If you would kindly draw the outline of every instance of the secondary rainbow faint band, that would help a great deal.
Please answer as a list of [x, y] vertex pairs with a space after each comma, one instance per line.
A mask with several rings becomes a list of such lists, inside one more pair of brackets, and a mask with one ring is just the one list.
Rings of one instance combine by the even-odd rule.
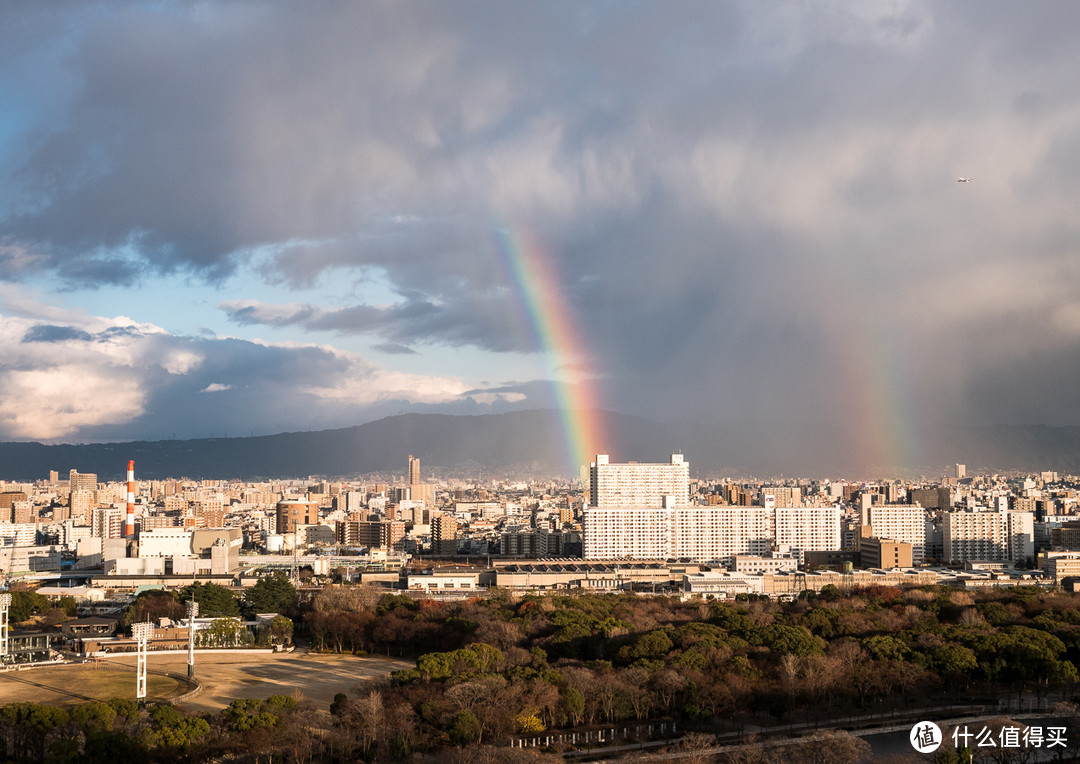
[[566, 465], [571, 474], [576, 475], [580, 466], [589, 464], [594, 454], [606, 452], [605, 421], [597, 400], [596, 376], [591, 366], [580, 322], [575, 316], [558, 277], [553, 257], [545, 250], [538, 238], [520, 228], [496, 228], [494, 238], [495, 246], [512, 284], [512, 291], [519, 301], [518, 307], [538, 351], [544, 354], [552, 375], [551, 384], [553, 403], [560, 420]]

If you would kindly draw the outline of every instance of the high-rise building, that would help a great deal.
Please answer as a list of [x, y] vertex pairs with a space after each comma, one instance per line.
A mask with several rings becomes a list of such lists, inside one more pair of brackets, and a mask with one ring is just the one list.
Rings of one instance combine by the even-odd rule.
[[351, 520], [336, 522], [336, 539], [339, 544], [351, 546], [362, 546], [389, 549], [393, 549], [401, 542], [405, 535], [405, 523], [401, 521], [376, 521]]
[[69, 472], [69, 490], [73, 492], [79, 490], [97, 491], [98, 486], [98, 482], [96, 473], [80, 473], [73, 469]]
[[761, 506], [717, 506], [713, 507], [687, 507], [672, 512], [673, 527], [672, 532], [673, 547], [665, 558], [685, 558], [705, 562], [716, 562], [723, 565], [732, 564], [738, 555], [761, 555], [769, 553], [773, 549], [775, 511]]
[[1033, 517], [1030, 512], [1002, 511], [956, 511], [943, 513], [943, 536], [944, 558], [946, 563], [956, 563], [970, 560], [1023, 562], [1034, 556], [1034, 536]]
[[299, 500], [283, 500], [276, 505], [276, 533], [282, 534], [295, 532], [297, 525], [318, 524], [318, 506], [307, 501]]
[[583, 512], [584, 558], [593, 560], [612, 559], [665, 560], [673, 557], [675, 545], [673, 537], [674, 525], [673, 510], [653, 507], [620, 508], [602, 507], [590, 507]]
[[775, 509], [775, 528], [773, 536], [776, 546], [788, 549], [801, 555], [807, 551], [820, 551], [837, 550], [841, 548], [841, 533], [840, 528], [841, 512], [839, 508], [831, 507], [783, 507]]
[[802, 492], [800, 487], [781, 487], [769, 486], [761, 488], [761, 504], [764, 506], [769, 506], [769, 498], [772, 500], [771, 506], [778, 507], [799, 507], [802, 503]]
[[17, 518], [14, 508], [17, 503], [25, 502], [29, 499], [25, 492], [17, 491], [5, 491], [0, 493], [0, 522], [27, 523], [30, 519], [21, 519], [22, 515]]
[[926, 557], [927, 513], [922, 506], [906, 504], [887, 504], [865, 507], [862, 511], [859, 537], [874, 537], [903, 542], [911, 545], [914, 564], [920, 564]]
[[122, 538], [122, 532], [124, 516], [124, 510], [117, 507], [100, 507], [93, 510], [92, 521], [92, 536], [102, 538]]
[[910, 503], [919, 505], [925, 508], [932, 509], [951, 509], [953, 505], [952, 493], [948, 487], [937, 486], [928, 488], [916, 488], [909, 490], [908, 494]]
[[421, 483], [421, 472], [420, 459], [410, 454], [408, 458], [408, 484], [412, 485]]
[[440, 514], [432, 518], [431, 525], [432, 553], [441, 555], [457, 553], [458, 522], [457, 518], [449, 514]]
[[673, 454], [669, 463], [610, 463], [607, 455], [598, 454], [590, 468], [590, 507], [690, 507], [689, 488], [689, 465], [680, 454]]
[[91, 525], [91, 511], [96, 505], [94, 498], [96, 492], [89, 490], [77, 490], [71, 492], [69, 497], [70, 517], [75, 520], [77, 524], [86, 525]]
[[37, 518], [33, 508], [33, 504], [28, 500], [22, 500], [12, 503], [10, 521], [16, 524], [34, 523]]
[[738, 555], [767, 555], [777, 546], [783, 546], [799, 553], [837, 549], [840, 545], [840, 510], [832, 507], [785, 507], [690, 506], [673, 509], [589, 507], [584, 513], [584, 556], [588, 559], [684, 559], [730, 565]]

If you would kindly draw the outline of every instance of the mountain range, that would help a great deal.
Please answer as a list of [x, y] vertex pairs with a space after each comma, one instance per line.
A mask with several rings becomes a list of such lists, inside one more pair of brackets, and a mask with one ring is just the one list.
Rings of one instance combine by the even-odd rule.
[[[480, 474], [577, 475], [568, 462], [560, 413], [546, 409], [474, 416], [404, 414], [341, 429], [245, 437], [57, 445], [23, 442], [0, 443], [0, 479], [26, 481], [47, 478], [50, 470], [58, 470], [62, 479], [70, 469], [97, 473], [102, 481], [123, 479], [128, 458], [135, 460], [138, 479], [177, 477], [249, 480], [310, 476], [347, 477], [380, 472], [404, 473], [410, 453], [419, 457], [425, 470], [476, 476]], [[820, 477], [853, 479], [938, 477], [951, 473], [953, 463], [966, 463], [970, 472], [1020, 470], [1080, 474], [1080, 428], [1013, 425], [944, 428], [933, 446], [898, 464], [868, 464], [855, 449], [842, 447], [827, 433], [805, 431], [779, 423], [743, 422], [716, 424], [696, 422], [660, 423], [633, 416], [604, 412], [612, 461], [666, 461], [670, 453], [683, 452], [696, 476]]]

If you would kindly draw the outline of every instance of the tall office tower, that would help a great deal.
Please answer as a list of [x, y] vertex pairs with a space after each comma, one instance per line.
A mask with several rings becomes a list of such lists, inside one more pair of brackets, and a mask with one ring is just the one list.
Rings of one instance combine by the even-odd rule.
[[58, 474], [59, 475], [58, 471], [54, 470], [50, 470], [49, 475], [49, 484], [56, 484], [59, 480]]
[[874, 505], [863, 508], [861, 516], [861, 528], [859, 537], [870, 537], [885, 538], [910, 544], [914, 563], [919, 564], [924, 560], [926, 549], [926, 524], [927, 512], [922, 506], [901, 504], [903, 505]]
[[672, 454], [669, 463], [610, 463], [607, 455], [598, 454], [590, 468], [590, 507], [690, 507], [689, 490], [689, 463], [684, 460], [682, 454]]
[[1033, 517], [1030, 512], [1002, 511], [953, 511], [943, 513], [943, 536], [944, 558], [946, 563], [955, 563], [970, 560], [1023, 562], [1034, 557], [1034, 538]]
[[435, 485], [422, 482], [421, 473], [420, 459], [410, 454], [408, 466], [408, 482], [404, 494], [407, 499], [415, 501], [422, 501], [429, 506], [435, 505]]
[[98, 482], [96, 473], [80, 473], [73, 469], [69, 472], [69, 490], [73, 492], [79, 490], [97, 491], [98, 486]]
[[962, 479], [966, 478], [966, 464], [955, 464], [955, 477], [958, 479]]

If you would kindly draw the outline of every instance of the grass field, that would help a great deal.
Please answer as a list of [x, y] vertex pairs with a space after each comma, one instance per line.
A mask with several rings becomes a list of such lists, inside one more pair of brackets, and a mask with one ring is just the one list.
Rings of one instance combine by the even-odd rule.
[[[336, 692], [348, 693], [364, 681], [384, 677], [392, 670], [415, 667], [415, 662], [390, 658], [310, 654], [300, 650], [293, 653], [227, 653], [201, 652], [196, 655], [195, 678], [201, 687], [200, 693], [185, 703], [185, 707], [199, 711], [221, 709], [237, 698], [264, 698], [274, 694], [302, 697], [319, 710], [327, 711]], [[16, 672], [0, 673], [0, 703], [28, 701], [60, 705], [119, 697], [135, 700], [136, 687], [135, 654], [110, 656], [105, 663], [49, 666]], [[158, 701], [178, 697], [194, 688], [186, 681], [148, 673], [147, 686], [148, 701]], [[185, 676], [187, 670], [185, 654], [151, 654], [148, 658], [148, 669]]]
[[[27, 670], [0, 673], [0, 703], [29, 701], [62, 706], [92, 700], [106, 700], [117, 697], [134, 700], [136, 693], [136, 672], [129, 669], [84, 665], [52, 666]], [[148, 673], [147, 680], [147, 700], [151, 702], [161, 701], [180, 696], [195, 688], [188, 681]]]

